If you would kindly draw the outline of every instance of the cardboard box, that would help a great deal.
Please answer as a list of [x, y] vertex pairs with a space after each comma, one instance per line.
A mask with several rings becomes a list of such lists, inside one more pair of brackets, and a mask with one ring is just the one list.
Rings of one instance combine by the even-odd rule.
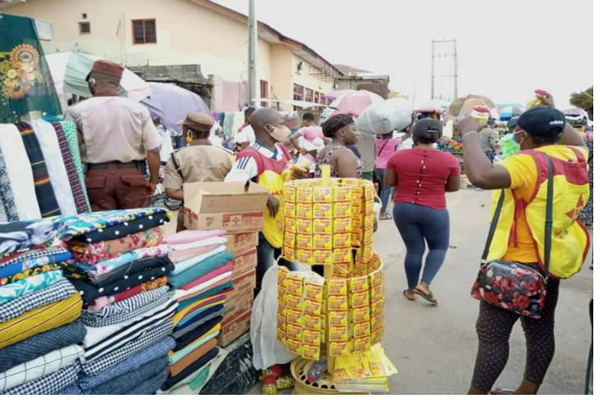
[[223, 320], [221, 325], [226, 325], [233, 321], [242, 315], [248, 312], [252, 311], [253, 304], [254, 300], [253, 291], [252, 289], [249, 293], [245, 293], [242, 295], [238, 296], [225, 304], [225, 312]]
[[225, 301], [226, 303], [233, 300], [241, 295], [252, 293], [256, 285], [256, 271], [257, 270], [253, 269], [237, 277], [232, 280], [233, 284], [233, 290], [227, 293]]
[[253, 233], [245, 233], [233, 235], [226, 235], [227, 243], [227, 247], [230, 252], [234, 254], [236, 257], [256, 248], [258, 245], [258, 231]]
[[240, 182], [202, 182], [198, 183], [184, 183], [184, 205], [183, 210], [184, 225], [190, 230], [203, 230], [222, 229], [231, 234], [254, 232], [262, 231], [263, 223], [263, 212], [266, 205], [269, 190], [251, 182], [248, 186]]
[[228, 324], [223, 326], [219, 334], [218, 341], [219, 346], [223, 347], [226, 346], [245, 333], [250, 329], [251, 311], [242, 315]]
[[235, 257], [232, 261], [233, 265], [233, 269], [232, 278], [233, 279], [247, 272], [256, 268], [257, 264], [257, 252], [256, 248], [255, 248], [239, 256]]

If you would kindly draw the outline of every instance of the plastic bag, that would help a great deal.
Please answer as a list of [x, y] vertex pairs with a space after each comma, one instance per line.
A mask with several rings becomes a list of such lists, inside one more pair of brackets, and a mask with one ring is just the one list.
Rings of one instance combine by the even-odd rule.
[[251, 340], [253, 348], [253, 364], [256, 369], [263, 370], [277, 364], [285, 364], [290, 362], [298, 356], [291, 353], [276, 339], [277, 323], [278, 299], [278, 267], [272, 267], [267, 270], [264, 276], [262, 283], [262, 289], [255, 299], [252, 312], [250, 328]]
[[411, 108], [407, 101], [401, 98], [393, 98], [382, 102], [373, 104], [361, 113], [356, 122], [357, 129], [361, 132], [374, 135], [388, 133], [397, 130], [402, 130], [411, 124]]

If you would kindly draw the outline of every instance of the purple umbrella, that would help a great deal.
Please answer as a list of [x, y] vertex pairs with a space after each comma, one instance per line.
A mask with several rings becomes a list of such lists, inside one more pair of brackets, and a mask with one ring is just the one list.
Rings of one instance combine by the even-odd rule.
[[191, 112], [199, 112], [211, 115], [210, 109], [200, 96], [188, 90], [173, 84], [149, 82], [153, 94], [150, 97], [141, 101], [149, 110], [153, 118], [157, 116], [161, 118], [163, 125], [168, 128], [181, 133], [181, 126], [176, 125], [177, 122], [185, 119], [186, 115]]

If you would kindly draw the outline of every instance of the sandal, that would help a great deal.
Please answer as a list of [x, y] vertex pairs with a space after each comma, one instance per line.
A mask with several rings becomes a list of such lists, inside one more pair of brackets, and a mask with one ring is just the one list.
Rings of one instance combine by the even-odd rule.
[[391, 214], [387, 213], [384, 215], [380, 215], [379, 220], [393, 220], [393, 216]]
[[515, 391], [514, 390], [506, 389], [495, 389], [491, 392], [489, 393], [492, 395], [514, 395], [515, 393]]
[[427, 294], [418, 288], [414, 289], [414, 292], [430, 303], [434, 305], [438, 305], [438, 302], [433, 295], [433, 294], [431, 291]]
[[407, 289], [403, 291], [403, 293], [404, 297], [410, 301], [414, 301], [417, 299], [415, 298], [410, 298], [408, 294], [410, 290], [411, 289]]

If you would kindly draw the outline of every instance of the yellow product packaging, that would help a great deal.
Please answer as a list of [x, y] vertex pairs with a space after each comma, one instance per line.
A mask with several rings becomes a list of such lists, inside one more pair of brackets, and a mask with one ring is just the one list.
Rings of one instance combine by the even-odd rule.
[[318, 345], [314, 345], [304, 344], [302, 348], [302, 358], [307, 359], [313, 360], [317, 360], [317, 362], [320, 358], [320, 342]]
[[360, 220], [363, 216], [363, 209], [361, 205], [352, 204], [352, 219], [356, 221]]
[[303, 341], [299, 340], [292, 339], [288, 337], [287, 340], [287, 350], [295, 354], [302, 355], [302, 342]]
[[313, 217], [316, 218], [332, 218], [333, 216], [334, 204], [332, 203], [314, 203], [313, 206]]
[[277, 330], [277, 340], [281, 342], [281, 343], [285, 345], [286, 343], [286, 330], [278, 327]]
[[352, 188], [352, 202], [355, 203], [362, 203], [364, 199], [364, 190], [362, 187], [358, 186]]
[[313, 250], [314, 245], [313, 240], [313, 235], [301, 234], [297, 234], [296, 237], [296, 243], [298, 248], [301, 249], [309, 250]]
[[363, 276], [368, 274], [368, 263], [362, 262], [357, 256], [357, 260], [355, 262], [355, 271], [356, 275]]
[[311, 204], [313, 201], [313, 188], [311, 187], [299, 187], [297, 188], [296, 189], [296, 202], [299, 203], [306, 203]]
[[384, 328], [380, 329], [371, 333], [371, 343], [374, 344], [379, 343], [382, 341], [383, 337], [383, 329]]
[[371, 182], [370, 184], [367, 184], [364, 189], [364, 197], [366, 201], [373, 201], [375, 197], [375, 191], [374, 186]]
[[284, 259], [292, 261], [296, 259], [295, 248], [290, 246], [284, 246], [282, 254], [282, 255]]
[[[286, 317], [284, 312], [278, 312], [277, 315], [277, 326], [280, 327], [284, 327], [286, 324]], [[281, 311], [283, 311], [282, 309]]]
[[364, 262], [362, 263], [367, 263], [367, 271], [368, 269], [368, 263], [373, 254], [373, 245], [371, 244], [363, 244], [363, 246], [358, 250], [357, 255], [357, 260]]
[[335, 234], [333, 238], [333, 247], [336, 248], [344, 248], [351, 247], [352, 243], [352, 234], [350, 233], [338, 233], [340, 234]]
[[284, 235], [283, 242], [284, 247], [287, 247], [294, 248], [295, 244], [295, 234], [288, 231], [286, 231]]
[[320, 345], [321, 339], [321, 335], [320, 330], [314, 330], [304, 329], [303, 331], [303, 335], [302, 337], [303, 343], [313, 345]]
[[312, 204], [298, 203], [295, 205], [296, 217], [299, 218], [312, 219], [313, 217], [313, 208]]
[[362, 233], [364, 230], [364, 218], [354, 218], [353, 216], [352, 221], [352, 232], [355, 233]]
[[364, 212], [365, 216], [373, 216], [375, 211], [374, 204], [374, 200], [366, 200], [364, 204]]
[[296, 188], [293, 187], [289, 185], [285, 185], [283, 190], [285, 202], [292, 203], [296, 202]]
[[371, 329], [372, 331], [376, 331], [383, 328], [384, 324], [384, 316], [382, 313], [381, 315], [374, 317], [371, 320]]
[[288, 309], [302, 310], [302, 296], [289, 293], [287, 295], [287, 305]]
[[323, 298], [324, 284], [325, 280], [320, 277], [306, 277], [304, 284], [304, 294], [306, 299], [317, 301], [321, 302]]
[[370, 305], [369, 304], [369, 292], [367, 291], [363, 291], [365, 292], [353, 293], [350, 296], [350, 307], [353, 308], [358, 308], [366, 306]]
[[295, 203], [291, 203], [285, 202], [283, 206], [284, 209], [284, 213], [285, 217], [291, 218], [295, 218], [296, 216], [296, 207]]
[[329, 311], [328, 314], [328, 325], [329, 327], [336, 326], [347, 326], [348, 324], [348, 313], [345, 311]]
[[287, 307], [287, 293], [285, 289], [282, 285], [278, 285], [278, 310], [282, 311], [286, 309]]
[[328, 304], [328, 310], [331, 311], [344, 311], [348, 310], [348, 300], [346, 295], [331, 295], [327, 298]]
[[371, 287], [382, 285], [382, 270], [378, 270], [370, 274], [369, 277]]
[[334, 189], [331, 187], [324, 186], [326, 187], [314, 187], [313, 190], [313, 200], [315, 203], [320, 202], [324, 202], [329, 203], [333, 202], [334, 194]]
[[353, 248], [350, 247], [346, 248], [337, 248], [333, 250], [333, 263], [347, 263], [352, 261], [352, 249]]
[[287, 268], [283, 267], [278, 267], [278, 283], [281, 287], [282, 284], [285, 288], [285, 281], [289, 274], [289, 270]]
[[330, 326], [328, 332], [328, 337], [330, 342], [337, 341], [337, 342], [348, 341], [349, 339], [349, 331], [347, 326]]
[[331, 250], [333, 246], [333, 242], [332, 235], [330, 234], [316, 234], [312, 237], [314, 238], [313, 243], [314, 249], [317, 250]]
[[369, 215], [371, 216], [365, 216], [363, 228], [364, 233], [365, 231], [365, 236], [370, 235], [368, 234], [372, 235], [374, 230], [374, 219], [373, 215]]
[[304, 280], [302, 275], [296, 272], [291, 272], [293, 273], [289, 273], [285, 280], [285, 285], [287, 293], [302, 296], [303, 292], [303, 288]]
[[[330, 342], [328, 348], [329, 356], [332, 357], [341, 357], [350, 355], [350, 347], [348, 342]], [[289, 344], [288, 346], [288, 351], [289, 349]]]
[[298, 249], [296, 253], [297, 259], [300, 262], [312, 265], [315, 264], [312, 250], [300, 249]]
[[322, 329], [321, 316], [304, 315], [304, 322], [303, 326], [308, 329], [320, 331]]
[[352, 219], [350, 218], [337, 218], [333, 220], [333, 233], [347, 233], [352, 232]]
[[333, 260], [332, 254], [331, 250], [314, 250], [313, 255], [314, 263], [317, 264], [331, 264]]
[[382, 300], [378, 300], [371, 303], [371, 310], [372, 318], [383, 314], [384, 308], [384, 301]]
[[367, 276], [361, 276], [359, 277], [354, 277], [350, 279], [349, 286], [350, 292], [355, 293], [359, 292], [368, 291], [369, 289], [369, 280]]
[[369, 350], [371, 347], [371, 338], [369, 337], [364, 337], [362, 338], [357, 338], [353, 340], [353, 352], [357, 353], [359, 352], [363, 352]]
[[352, 309], [351, 312], [352, 323], [355, 324], [366, 322], [369, 322], [370, 318], [370, 310], [369, 306], [364, 306], [366, 307], [360, 307]]
[[305, 300], [304, 303], [304, 313], [310, 315], [316, 316], [320, 316], [321, 315], [322, 307], [322, 302], [318, 301], [310, 300]]
[[302, 326], [304, 321], [304, 316], [302, 312], [296, 309], [288, 309], [287, 312], [287, 324], [293, 324], [297, 325]]
[[331, 234], [333, 230], [333, 220], [331, 219], [314, 219], [313, 222], [313, 232], [316, 234]]
[[343, 278], [343, 279], [347, 278], [350, 274], [352, 270], [352, 264], [350, 263], [335, 263], [337, 264], [333, 264], [332, 268], [334, 277]]
[[284, 226], [285, 234], [295, 234], [296, 232], [296, 219], [291, 217], [285, 217], [284, 222]]
[[348, 291], [347, 290], [347, 281], [345, 280], [335, 280], [331, 279], [326, 281], [326, 286], [327, 294], [330, 295], [346, 295]]
[[350, 202], [338, 202], [340, 203], [335, 203], [334, 208], [334, 217], [339, 218], [343, 218], [352, 217], [352, 214], [353, 210], [352, 205]]
[[309, 219], [296, 219], [296, 232], [299, 234], [313, 234], [313, 220]]
[[288, 323], [286, 327], [287, 337], [289, 339], [300, 340], [301, 342], [302, 338], [303, 330], [302, 326], [291, 324]]
[[352, 201], [352, 189], [353, 188], [345, 186], [347, 187], [338, 187], [334, 188], [334, 201], [337, 202], [341, 202]]
[[351, 235], [352, 241], [352, 246], [354, 247], [358, 247], [361, 245], [363, 236], [362, 233], [363, 232], [352, 232]]
[[371, 333], [370, 324], [369, 322], [362, 322], [364, 323], [353, 324], [353, 334], [354, 338], [370, 337]]
[[379, 285], [371, 287], [371, 297], [372, 301], [374, 301], [385, 298], [384, 297], [384, 293], [383, 286], [384, 285], [380, 284]]

